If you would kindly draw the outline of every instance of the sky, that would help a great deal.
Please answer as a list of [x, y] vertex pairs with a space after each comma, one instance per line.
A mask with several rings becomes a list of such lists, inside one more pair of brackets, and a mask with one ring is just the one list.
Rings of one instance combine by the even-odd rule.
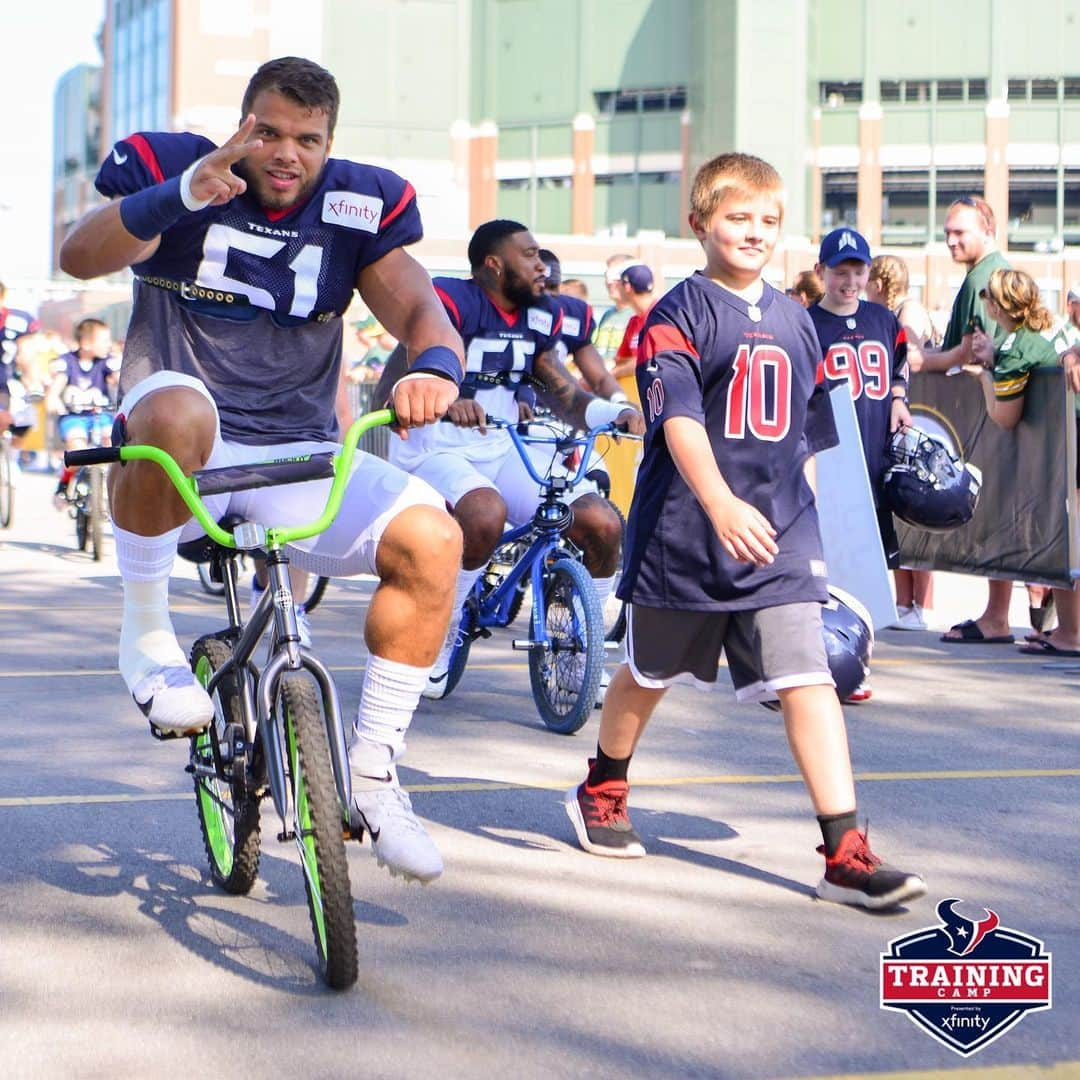
[[51, 242], [52, 126], [53, 94], [57, 80], [64, 72], [81, 63], [102, 63], [95, 39], [103, 20], [105, 0], [30, 0], [3, 6], [5, 124], [0, 139], [4, 159], [0, 171], [0, 279], [9, 289], [8, 303], [13, 307], [21, 282], [39, 280], [49, 275]]

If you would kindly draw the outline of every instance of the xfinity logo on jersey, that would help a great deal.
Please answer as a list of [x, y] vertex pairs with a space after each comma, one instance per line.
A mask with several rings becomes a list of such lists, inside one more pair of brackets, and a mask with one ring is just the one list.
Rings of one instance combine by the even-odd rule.
[[552, 314], [536, 308], [529, 308], [527, 314], [527, 324], [530, 329], [537, 331], [544, 335], [551, 335], [553, 324]]
[[901, 1011], [930, 1035], [961, 1056], [971, 1056], [1001, 1036], [1028, 1013], [1051, 1008], [1051, 957], [1040, 940], [1001, 925], [996, 913], [986, 909], [978, 919], [971, 919], [954, 910], [963, 901], [954, 898], [941, 901], [936, 909], [941, 926], [924, 928], [889, 942], [889, 952], [881, 954], [880, 1008]]
[[321, 217], [324, 222], [377, 234], [383, 209], [382, 199], [346, 191], [325, 192]]

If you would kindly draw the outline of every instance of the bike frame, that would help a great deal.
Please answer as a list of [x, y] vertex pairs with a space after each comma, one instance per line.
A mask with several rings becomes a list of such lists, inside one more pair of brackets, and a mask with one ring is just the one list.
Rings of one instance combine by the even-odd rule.
[[[477, 600], [473, 625], [477, 629], [507, 626], [514, 591], [527, 573], [532, 587], [533, 627], [540, 627], [543, 635], [539, 640], [530, 638], [525, 648], [551, 649], [551, 643], [546, 632], [546, 613], [543, 596], [543, 572], [546, 559], [554, 552], [569, 558], [577, 555], [562, 538], [572, 520], [569, 505], [559, 499], [582, 481], [589, 467], [595, 440], [599, 435], [617, 433], [615, 425], [609, 423], [591, 430], [584, 437], [520, 435], [513, 424], [489, 417], [486, 422], [489, 426], [505, 428], [531, 478], [542, 488], [541, 502], [533, 519], [504, 533], [499, 546], [533, 537], [529, 546], [494, 589], [484, 593], [482, 577], [477, 583], [475, 596]], [[551, 445], [553, 449], [552, 468], [557, 455], [581, 449], [582, 457], [575, 472], [567, 476], [539, 475], [527, 451], [529, 445]], [[523, 646], [514, 642], [516, 649]]]

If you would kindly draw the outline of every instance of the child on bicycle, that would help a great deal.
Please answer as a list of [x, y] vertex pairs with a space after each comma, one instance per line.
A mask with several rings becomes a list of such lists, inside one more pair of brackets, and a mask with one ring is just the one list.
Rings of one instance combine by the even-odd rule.
[[827, 598], [827, 581], [812, 486], [812, 454], [837, 443], [836, 431], [824, 386], [815, 383], [820, 351], [806, 310], [768, 285], [762, 276], [779, 236], [784, 210], [783, 182], [773, 167], [756, 157], [732, 152], [712, 159], [698, 171], [692, 189], [689, 221], [705, 252], [707, 266], [669, 292], [649, 314], [639, 348], [637, 378], [649, 428], [628, 527], [621, 597], [630, 604], [626, 662], [615, 675], [604, 703], [597, 750], [584, 781], [566, 794], [565, 805], [582, 847], [593, 854], [637, 858], [646, 853], [627, 811], [629, 762], [646, 725], [670, 685], [684, 679], [712, 688], [722, 651], [726, 656], [739, 702], [780, 698], [790, 748], [806, 783], [821, 829], [826, 872], [816, 891], [823, 898], [880, 910], [925, 893], [920, 876], [886, 866], [871, 852], [866, 835], [857, 828], [855, 794], [844, 723], [824, 649], [820, 606]]

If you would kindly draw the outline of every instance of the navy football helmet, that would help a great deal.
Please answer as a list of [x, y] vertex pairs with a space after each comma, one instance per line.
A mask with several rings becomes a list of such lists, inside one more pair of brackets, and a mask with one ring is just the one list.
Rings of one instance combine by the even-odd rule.
[[836, 587], [828, 586], [829, 599], [822, 609], [823, 634], [830, 669], [840, 700], [847, 699], [868, 677], [874, 641], [873, 624], [868, 611], [855, 597]]
[[[868, 611], [854, 596], [834, 586], [828, 586], [829, 599], [822, 607], [823, 636], [830, 671], [841, 701], [850, 696], [868, 677], [874, 641], [873, 624]], [[778, 700], [760, 702], [766, 707], [776, 712], [781, 708]]]
[[911, 526], [931, 532], [946, 532], [970, 522], [977, 505], [982, 479], [980, 470], [950, 453], [946, 446], [917, 428], [911, 427], [896, 431], [890, 438], [887, 455], [889, 463], [883, 479], [883, 494], [885, 505], [897, 518]]

